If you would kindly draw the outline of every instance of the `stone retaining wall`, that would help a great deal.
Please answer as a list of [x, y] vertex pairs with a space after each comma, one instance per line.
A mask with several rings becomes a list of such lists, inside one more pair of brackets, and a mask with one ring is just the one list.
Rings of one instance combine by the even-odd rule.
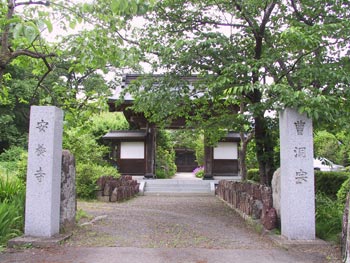
[[136, 180], [133, 180], [131, 176], [122, 176], [118, 179], [110, 176], [102, 176], [97, 181], [98, 188], [97, 193], [97, 199], [101, 201], [108, 202], [118, 202], [126, 200], [133, 197], [138, 194], [139, 190], [139, 185]]
[[219, 181], [218, 186], [216, 190], [216, 195], [226, 202], [232, 207], [245, 215], [250, 217], [256, 220], [260, 220], [265, 229], [270, 230], [276, 227], [277, 223], [277, 218], [275, 209], [273, 207], [272, 191], [271, 187], [269, 187], [262, 185], [245, 182], [236, 182], [221, 180], [223, 181]]

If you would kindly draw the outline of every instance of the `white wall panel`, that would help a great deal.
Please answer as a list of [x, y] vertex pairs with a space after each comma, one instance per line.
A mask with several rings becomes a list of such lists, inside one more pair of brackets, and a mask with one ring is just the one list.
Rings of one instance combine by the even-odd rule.
[[144, 159], [145, 157], [145, 146], [144, 142], [121, 142], [120, 149], [120, 158], [123, 159]]
[[214, 154], [213, 158], [215, 159], [232, 160], [238, 159], [238, 146], [236, 142], [219, 142], [217, 146], [215, 147], [214, 148]]

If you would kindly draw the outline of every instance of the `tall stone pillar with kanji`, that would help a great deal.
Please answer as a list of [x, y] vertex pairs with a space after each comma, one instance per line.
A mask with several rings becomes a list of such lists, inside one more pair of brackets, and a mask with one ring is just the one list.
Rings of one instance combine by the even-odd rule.
[[62, 154], [63, 115], [62, 110], [52, 106], [32, 106], [30, 116], [29, 144], [28, 149], [28, 162], [26, 188], [25, 225], [25, 235], [39, 237], [51, 237], [59, 233], [60, 213], [61, 168]]
[[296, 109], [286, 108], [280, 115], [280, 146], [281, 168], [281, 234], [289, 240], [315, 240], [315, 204], [314, 181], [313, 154], [313, 133], [312, 120], [304, 114], [299, 114]]

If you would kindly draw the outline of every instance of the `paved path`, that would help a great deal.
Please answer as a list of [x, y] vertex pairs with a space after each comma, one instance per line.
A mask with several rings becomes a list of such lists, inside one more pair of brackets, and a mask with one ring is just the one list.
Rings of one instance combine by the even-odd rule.
[[181, 180], [202, 180], [201, 178], [197, 178], [193, 173], [176, 173], [174, 177], [172, 177], [172, 179]]
[[92, 217], [84, 220], [90, 222], [94, 218], [99, 217], [103, 219], [78, 228], [70, 240], [58, 248], [44, 249], [30, 249], [9, 251], [4, 254], [0, 255], [0, 262], [72, 262], [76, 263], [103, 262], [141, 262], [145, 263], [168, 262], [188, 263], [231, 262], [273, 262], [341, 262], [334, 256], [338, 253], [332, 246], [308, 247], [302, 247], [290, 249], [284, 249], [277, 246], [265, 235], [258, 234], [250, 227], [226, 205], [214, 196], [142, 196], [123, 203], [80, 202], [78, 208], [84, 210]]

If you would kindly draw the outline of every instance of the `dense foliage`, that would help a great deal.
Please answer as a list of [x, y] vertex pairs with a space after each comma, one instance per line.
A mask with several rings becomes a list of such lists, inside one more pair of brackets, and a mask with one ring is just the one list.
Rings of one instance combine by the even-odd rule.
[[176, 174], [175, 154], [175, 151], [173, 147], [173, 143], [170, 138], [172, 138], [171, 137], [168, 131], [162, 130], [158, 130], [156, 135], [157, 139], [156, 152], [156, 177], [160, 179], [169, 178]]
[[337, 194], [337, 199], [340, 204], [344, 207], [345, 206], [347, 194], [350, 192], [350, 177], [345, 181], [344, 181], [339, 190]]
[[[219, 130], [232, 130], [254, 134], [256, 145], [255, 149], [262, 183], [269, 184], [276, 164], [273, 153], [276, 143], [273, 134], [275, 130], [273, 111], [289, 107], [294, 107], [316, 120], [316, 125], [325, 123], [333, 128], [336, 122], [346, 125], [349, 114], [349, 60], [347, 55], [349, 39], [347, 33], [349, 29], [349, 3], [344, 1], [294, 1], [191, 1], [158, 1], [152, 11], [145, 16], [143, 27], [135, 38], [142, 54], [149, 60], [154, 72], [161, 71], [166, 73], [155, 78], [147, 77], [130, 87], [130, 91], [136, 99], [135, 109], [143, 112], [155, 122], [168, 122], [171, 118], [186, 117], [188, 127], [197, 127], [205, 131], [207, 138], [212, 137], [217, 140], [219, 136]], [[188, 81], [182, 77], [196, 75], [198, 79]]]
[[128, 124], [122, 114], [102, 112], [85, 119], [83, 122], [74, 123], [70, 123], [64, 131], [63, 147], [70, 150], [76, 158], [76, 183], [77, 195], [81, 198], [91, 198], [95, 197], [96, 181], [99, 177], [107, 175], [110, 176], [119, 176], [117, 169], [113, 167], [109, 161], [108, 154], [110, 150], [108, 146], [103, 143], [101, 137], [110, 130], [128, 129]]

